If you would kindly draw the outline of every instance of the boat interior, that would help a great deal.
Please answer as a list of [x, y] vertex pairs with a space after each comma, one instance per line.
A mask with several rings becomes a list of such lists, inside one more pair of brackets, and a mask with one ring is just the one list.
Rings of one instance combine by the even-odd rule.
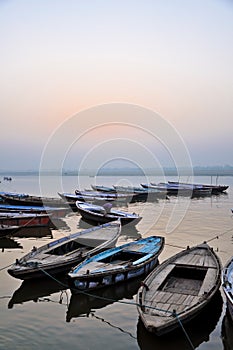
[[198, 295], [206, 275], [208, 268], [206, 267], [185, 267], [176, 265], [171, 271], [163, 282], [158, 289], [160, 291], [192, 295]]

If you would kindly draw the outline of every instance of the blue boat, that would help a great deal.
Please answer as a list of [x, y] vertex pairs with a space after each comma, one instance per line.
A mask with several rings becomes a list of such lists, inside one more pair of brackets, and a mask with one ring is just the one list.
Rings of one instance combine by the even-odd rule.
[[68, 275], [68, 280], [71, 291], [74, 294], [84, 290], [91, 290], [116, 284], [120, 282], [124, 282], [133, 278], [147, 274], [155, 267], [158, 262], [158, 257], [164, 246], [164, 238], [159, 236], [151, 236], [146, 238], [145, 238], [122, 245], [98, 254], [86, 259], [86, 260], [79, 264], [70, 271]]

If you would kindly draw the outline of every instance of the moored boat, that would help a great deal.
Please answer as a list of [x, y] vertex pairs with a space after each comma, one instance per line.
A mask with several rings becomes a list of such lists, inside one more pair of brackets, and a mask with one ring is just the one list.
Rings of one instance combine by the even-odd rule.
[[166, 198], [166, 191], [162, 191], [158, 189], [154, 188], [146, 188], [134, 186], [124, 186], [114, 185], [115, 190], [116, 188], [117, 193], [129, 193], [132, 195], [136, 195], [135, 198], [135, 200], [140, 201], [140, 200], [155, 201], [162, 198], [162, 199]]
[[189, 184], [167, 181], [169, 182], [161, 182], [157, 184], [152, 182], [149, 186], [151, 186], [148, 188], [155, 188], [162, 190], [162, 189], [166, 190], [168, 195], [178, 195], [194, 197], [201, 196], [208, 196], [212, 194], [212, 189], [198, 185]]
[[203, 190], [210, 190], [210, 193], [213, 194], [217, 194], [225, 192], [229, 187], [228, 185], [218, 185], [206, 184], [190, 183], [175, 181], [168, 181], [168, 183], [172, 185], [173, 184], [183, 186], [188, 186], [198, 190], [198, 189]]
[[222, 288], [226, 297], [227, 303], [227, 307], [232, 320], [233, 322], [233, 256], [226, 264], [223, 269], [222, 272]]
[[106, 211], [103, 206], [91, 204], [89, 203], [85, 203], [77, 201], [76, 203], [78, 211], [81, 215], [84, 220], [92, 222], [96, 224], [104, 223], [117, 220], [118, 219], [120, 219], [122, 225], [131, 224], [136, 225], [142, 218], [142, 217], [134, 213], [129, 213], [129, 212], [112, 209], [111, 210], [110, 212], [106, 212]]
[[50, 216], [51, 217], [56, 218], [60, 218], [66, 216], [71, 211], [70, 207], [66, 206], [62, 207], [58, 207], [40, 206], [26, 206], [12, 205], [4, 203], [0, 203], [0, 215], [4, 212], [16, 213], [20, 213], [41, 214], [49, 214]]
[[[203, 345], [207, 343], [217, 326], [222, 313], [223, 305], [223, 301], [222, 296], [220, 290], [219, 290], [206, 307], [191, 321], [185, 324], [184, 329], [181, 326], [174, 331], [164, 336], [157, 336], [150, 332], [148, 332], [140, 318], [138, 318], [137, 333], [137, 339], [140, 350], [172, 350], [176, 349], [183, 350], [200, 349], [202, 348], [201, 344], [204, 343]], [[188, 341], [187, 336], [189, 337], [190, 341]]]
[[92, 290], [112, 285], [132, 279], [148, 273], [155, 267], [158, 262], [158, 257], [164, 246], [164, 238], [159, 236], [151, 236], [139, 240], [128, 243], [122, 245], [105, 251], [87, 259], [72, 269], [68, 274], [68, 281], [72, 293], [76, 293], [81, 290]]
[[32, 251], [16, 261], [8, 270], [8, 273], [12, 276], [20, 279], [39, 278], [58, 274], [69, 271], [71, 267], [77, 264], [88, 256], [96, 253], [110, 247], [114, 247], [116, 242], [119, 237], [121, 230], [121, 226], [119, 221], [115, 221], [114, 223], [109, 223], [69, 235], [53, 241], [38, 248], [33, 247]]
[[35, 213], [5, 212], [0, 212], [0, 225], [12, 225], [20, 227], [26, 227], [24, 226], [31, 227], [48, 226], [50, 223], [50, 217], [51, 216], [46, 213]]
[[72, 209], [74, 205], [75, 206], [77, 210], [77, 208], [75, 203], [78, 201], [87, 202], [85, 201], [95, 204], [103, 204], [107, 202], [115, 202], [116, 200], [116, 198], [111, 196], [105, 196], [93, 195], [93, 196], [82, 194], [63, 193], [57, 193], [65, 200], [70, 204], [72, 204]]
[[28, 206], [49, 206], [54, 207], [64, 206], [64, 201], [59, 197], [45, 197], [33, 195], [17, 193], [0, 192], [0, 196], [3, 200], [9, 204], [13, 205]]
[[101, 199], [107, 201], [114, 201], [118, 203], [129, 203], [134, 201], [137, 196], [137, 194], [122, 193], [106, 192], [107, 191], [102, 192], [99, 190], [100, 191], [84, 190], [85, 191], [79, 190], [75, 190], [75, 194], [83, 197], [83, 199], [89, 201], [89, 197], [93, 202], [94, 199], [99, 200]]
[[221, 263], [218, 257], [208, 245], [205, 243], [182, 251], [163, 262], [147, 276], [137, 294], [137, 307], [139, 315], [143, 323], [147, 330], [156, 334], [161, 335], [169, 332], [179, 327], [180, 323], [184, 323], [193, 319], [210, 301], [219, 289], [220, 283], [221, 267]]
[[116, 193], [116, 191], [114, 187], [112, 187], [101, 185], [91, 185], [92, 189], [95, 191], [97, 191], [109, 193]]

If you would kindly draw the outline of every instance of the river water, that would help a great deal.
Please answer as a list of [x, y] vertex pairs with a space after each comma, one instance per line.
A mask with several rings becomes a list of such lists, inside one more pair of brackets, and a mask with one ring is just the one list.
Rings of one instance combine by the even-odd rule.
[[[79, 214], [70, 212], [64, 219], [56, 222], [56, 229], [49, 229], [26, 230], [21, 236], [1, 239], [0, 244], [0, 349], [24, 350], [55, 349], [88, 349], [99, 350], [104, 348], [113, 350], [154, 349], [162, 350], [173, 349], [192, 349], [191, 345], [182, 330], [161, 338], [149, 334], [144, 328], [139, 320], [135, 302], [135, 297], [140, 281], [135, 281], [97, 292], [99, 298], [87, 296], [72, 296], [69, 290], [55, 280], [47, 281], [40, 280], [26, 283], [12, 277], [7, 272], [7, 266], [28, 252], [34, 245], [38, 247], [49, 241], [85, 228], [86, 224], [81, 220]], [[218, 183], [230, 186], [226, 194], [202, 198], [172, 197], [155, 202], [133, 203], [121, 208], [139, 214], [144, 218], [136, 227], [123, 229], [118, 244], [122, 244], [138, 238], [153, 235], [161, 235], [165, 237], [165, 247], [160, 256], [160, 262], [186, 247], [206, 241], [214, 248], [224, 265], [233, 254], [233, 222], [231, 210], [233, 206], [233, 177], [219, 177]], [[14, 176], [11, 182], [4, 181], [0, 182], [0, 191], [7, 191], [52, 196], [58, 196], [57, 191], [72, 192], [77, 188], [89, 188], [93, 183], [106, 185], [119, 184], [138, 185], [146, 180], [141, 177], [96, 177], [98, 178], [68, 176], [58, 179], [52, 176]], [[225, 298], [220, 288], [220, 293], [213, 302], [197, 320], [185, 326], [189, 338], [194, 348], [204, 350], [233, 349], [233, 326], [226, 314]], [[200, 183], [210, 183], [210, 177], [196, 177], [194, 181]], [[149, 180], [156, 182], [161, 181], [152, 176]]]

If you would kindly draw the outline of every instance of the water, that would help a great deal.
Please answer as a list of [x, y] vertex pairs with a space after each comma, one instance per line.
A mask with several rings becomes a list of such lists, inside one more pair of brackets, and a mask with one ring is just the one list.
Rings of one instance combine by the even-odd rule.
[[[159, 338], [147, 333], [139, 320], [135, 303], [135, 295], [140, 281], [133, 281], [127, 284], [97, 292], [105, 299], [98, 299], [88, 296], [71, 296], [70, 291], [53, 280], [48, 282], [38, 281], [26, 283], [9, 276], [5, 268], [15, 260], [28, 252], [34, 245], [39, 246], [51, 240], [81, 229], [83, 224], [78, 215], [72, 213], [59, 223], [58, 229], [50, 231], [44, 229], [27, 231], [28, 237], [17, 237], [1, 240], [0, 253], [0, 348], [16, 350], [39, 349], [93, 349], [97, 350], [105, 348], [114, 350], [153, 349], [163, 350], [172, 349], [191, 349], [190, 345], [182, 331], [169, 335], [164, 338]], [[156, 203], [138, 203], [130, 204], [124, 209], [141, 214], [143, 218], [135, 229], [124, 229], [118, 244], [150, 235], [163, 235], [166, 241], [165, 248], [160, 257], [160, 262], [189, 245], [197, 244], [206, 240], [216, 250], [223, 264], [233, 255], [233, 226], [232, 215], [230, 210], [233, 206], [233, 177], [219, 177], [218, 183], [230, 185], [226, 195], [213, 196], [204, 198], [191, 199], [183, 197], [172, 197], [168, 200], [160, 200]], [[196, 349], [205, 350], [233, 349], [232, 338], [233, 326], [226, 316], [225, 298], [222, 291], [208, 310], [197, 320], [186, 327], [187, 332], [193, 344]], [[34, 194], [44, 194], [51, 196], [57, 196], [58, 191], [72, 192], [77, 188], [89, 188], [92, 183], [109, 185], [122, 183], [121, 177], [100, 177], [96, 178], [84, 177], [78, 179], [74, 176], [66, 176], [62, 180], [51, 176], [39, 180], [37, 176], [14, 176], [12, 182], [1, 181], [0, 191], [13, 191]], [[129, 177], [124, 179], [124, 183], [136, 185], [147, 181], [139, 177]], [[195, 177], [196, 182], [210, 183], [210, 177]], [[162, 179], [149, 178], [157, 183]]]

